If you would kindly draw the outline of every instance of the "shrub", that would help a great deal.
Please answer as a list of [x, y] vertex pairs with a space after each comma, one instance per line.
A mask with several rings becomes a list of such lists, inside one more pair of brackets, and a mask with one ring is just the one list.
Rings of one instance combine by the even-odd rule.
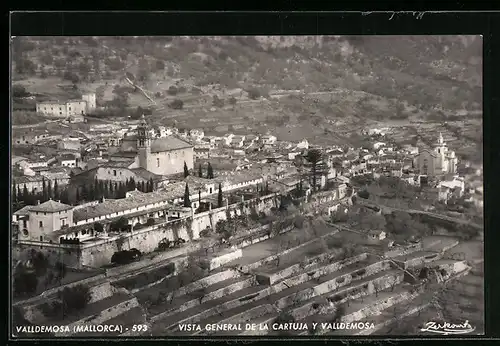
[[84, 309], [87, 306], [91, 299], [91, 293], [89, 287], [85, 285], [80, 284], [72, 287], [66, 287], [61, 291], [59, 291], [58, 295], [62, 302], [62, 306], [65, 314]]
[[209, 237], [212, 231], [211, 228], [208, 227], [204, 229], [205, 230], [200, 231], [199, 235], [202, 237]]
[[177, 95], [178, 91], [177, 87], [173, 86], [170, 86], [168, 90], [167, 91], [168, 94], [172, 96], [173, 96]]
[[170, 108], [175, 109], [183, 109], [183, 105], [184, 105], [183, 101], [178, 99], [176, 99], [170, 103], [169, 106]]

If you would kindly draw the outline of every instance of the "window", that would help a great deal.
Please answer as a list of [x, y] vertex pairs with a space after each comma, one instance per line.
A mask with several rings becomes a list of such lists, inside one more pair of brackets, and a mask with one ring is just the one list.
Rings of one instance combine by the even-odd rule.
[[42, 228], [43, 228], [43, 221], [39, 221], [39, 227]]
[[115, 170], [113, 170], [113, 175], [116, 176], [117, 176], [117, 171]]
[[43, 236], [40, 236], [40, 241], [43, 241]]
[[44, 212], [44, 216], [46, 216], [46, 212]]
[[62, 226], [66, 226], [67, 224], [67, 220], [66, 218], [62, 218], [60, 219], [61, 225]]
[[211, 195], [212, 193], [212, 188], [209, 189], [210, 193]]
[[160, 167], [160, 160], [161, 159], [157, 158], [157, 167]]
[[61, 115], [62, 115], [62, 112], [58, 113]]
[[59, 110], [62, 110], [62, 107], [59, 107]]
[[71, 111], [71, 107], [69, 107], [69, 111]]

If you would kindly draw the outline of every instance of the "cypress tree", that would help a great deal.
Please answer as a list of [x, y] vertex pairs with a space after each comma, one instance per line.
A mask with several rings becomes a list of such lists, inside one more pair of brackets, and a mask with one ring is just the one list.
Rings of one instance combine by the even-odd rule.
[[80, 192], [80, 188], [78, 187], [77, 186], [75, 196], [76, 204], [78, 204], [79, 203], [81, 199]]
[[184, 196], [184, 207], [191, 207], [190, 195], [189, 190], [188, 184], [186, 184]]
[[26, 203], [30, 202], [30, 199], [29, 192], [27, 188], [26, 184], [23, 185], [23, 190], [22, 194], [24, 202]]
[[154, 182], [152, 178], [152, 176], [149, 181], [149, 191], [147, 192], [154, 192]]
[[49, 179], [47, 186], [47, 199], [51, 199], [53, 197], [52, 192], [52, 185], [50, 180]]
[[185, 161], [184, 162], [184, 176], [185, 178], [189, 176], [189, 170], [187, 165]]
[[201, 191], [200, 189], [198, 195], [199, 199], [198, 201], [200, 205], [201, 203]]
[[17, 202], [18, 200], [18, 196], [16, 186], [16, 184], [14, 180], [12, 183], [12, 194], [11, 199], [13, 202]]
[[18, 184], [17, 191], [17, 200], [20, 201], [27, 202], [23, 200], [22, 191], [19, 185]]
[[60, 198], [60, 193], [57, 180], [56, 178], [54, 181], [54, 187], [53, 191], [54, 195], [54, 199], [55, 199], [59, 200]]
[[47, 191], [45, 178], [43, 176], [42, 181], [42, 201], [40, 202], [45, 202], [47, 199]]
[[136, 189], [137, 187], [138, 189], [138, 184], [136, 183], [134, 178], [131, 178], [129, 182], [129, 188], [128, 186], [129, 191], [132, 191]]
[[147, 192], [146, 187], [146, 185], [144, 181], [142, 181], [141, 184], [141, 191], [143, 192]]
[[213, 179], [214, 177], [213, 169], [210, 163], [208, 163], [207, 170], [207, 178], [209, 179]]
[[199, 167], [198, 174], [200, 178], [203, 178], [203, 173], [202, 166], [200, 163]]
[[221, 183], [219, 183], [218, 198], [218, 206], [219, 208], [222, 207], [223, 201], [222, 187]]
[[119, 184], [116, 182], [114, 182], [113, 195], [114, 198], [118, 198], [119, 190]]

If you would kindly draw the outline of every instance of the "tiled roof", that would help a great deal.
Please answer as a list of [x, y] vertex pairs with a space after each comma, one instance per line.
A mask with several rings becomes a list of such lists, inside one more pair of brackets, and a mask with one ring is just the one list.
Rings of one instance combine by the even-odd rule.
[[135, 151], [120, 151], [115, 153], [109, 156], [113, 157], [119, 157], [134, 158], [137, 156], [137, 152]]
[[163, 176], [155, 174], [143, 168], [132, 168], [134, 169], [129, 169], [133, 172], [138, 176], [146, 180], [153, 179], [154, 181], [157, 180], [161, 180]]
[[120, 199], [110, 200], [106, 200], [102, 203], [96, 205], [78, 209], [74, 211], [73, 216], [75, 222], [91, 218], [103, 216], [122, 211], [128, 210], [142, 206], [171, 200], [179, 197], [183, 195], [185, 187], [185, 183], [178, 183], [167, 186], [171, 188], [167, 191], [157, 191], [149, 193], [144, 193], [137, 191], [129, 192], [129, 197]]
[[169, 137], [160, 138], [152, 141], [151, 148], [151, 152], [162, 152], [180, 149], [189, 148], [194, 147], [190, 143], [173, 136], [167, 136]]
[[68, 210], [73, 208], [72, 206], [68, 205], [58, 202], [51, 200], [49, 200], [43, 203], [32, 207], [30, 211], [37, 212], [55, 212]]
[[114, 168], [127, 168], [135, 162], [135, 160], [129, 160], [125, 161], [119, 161], [115, 162], [111, 161], [103, 163], [104, 164], [99, 165], [99, 167]]
[[33, 207], [32, 205], [28, 205], [20, 209], [15, 212], [14, 211], [14, 215], [20, 216], [24, 216], [29, 214], [28, 213]]
[[44, 178], [44, 177], [40, 175], [36, 175], [34, 176], [23, 176], [16, 179], [15, 182], [17, 184], [24, 184], [34, 182], [41, 182]]

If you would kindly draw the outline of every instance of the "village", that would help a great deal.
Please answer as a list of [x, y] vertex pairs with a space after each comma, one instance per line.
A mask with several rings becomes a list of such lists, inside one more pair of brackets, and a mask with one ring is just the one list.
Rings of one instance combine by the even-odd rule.
[[19, 337], [170, 337], [344, 335], [435, 335], [428, 322], [462, 324], [469, 334], [484, 334], [484, 238], [482, 140], [482, 38], [459, 36], [384, 36], [100, 37], [14, 37], [12, 41], [11, 251], [13, 335]]
[[[202, 326], [225, 322], [266, 324], [278, 320], [310, 322], [370, 322], [375, 328], [357, 331], [375, 333], [396, 324], [394, 310], [403, 309], [409, 318], [433, 308], [427, 287], [453, 280], [464, 286], [475, 285], [481, 274], [481, 252], [462, 251], [467, 246], [482, 248], [482, 168], [462, 163], [438, 132], [432, 147], [393, 146], [387, 129], [371, 129], [361, 133], [372, 148], [321, 147], [304, 140], [298, 143], [282, 142], [271, 134], [242, 136], [206, 137], [201, 129], [182, 133], [175, 128], [151, 127], [144, 116], [133, 124], [118, 126], [101, 126], [63, 138], [29, 128], [13, 138], [27, 142], [40, 153], [13, 157], [13, 238], [17, 302], [24, 319], [36, 324], [54, 324], [62, 290], [73, 296], [83, 293], [70, 290], [84, 290], [88, 296], [70, 325], [76, 325], [93, 315], [89, 323], [144, 325], [144, 329], [122, 331], [124, 335], [212, 334], [208, 329], [178, 329], [180, 323]], [[294, 332], [267, 329], [239, 331], [240, 335]], [[339, 333], [319, 328], [296, 333]], [[52, 147], [54, 142], [58, 154], [41, 154]]]

